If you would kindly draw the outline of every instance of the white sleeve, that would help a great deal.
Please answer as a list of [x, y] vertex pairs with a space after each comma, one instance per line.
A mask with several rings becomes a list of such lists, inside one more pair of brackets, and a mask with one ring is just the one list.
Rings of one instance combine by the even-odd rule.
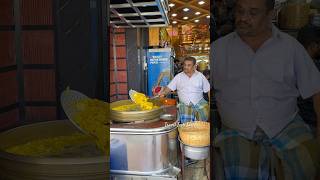
[[202, 76], [202, 82], [203, 80], [202, 85], [203, 85], [202, 89], [203, 87], [203, 92], [206, 93], [210, 91], [210, 85], [209, 81], [204, 77], [206, 76]]
[[167, 87], [171, 90], [174, 91], [177, 89], [178, 77], [180, 76], [176, 75], [173, 79], [168, 85]]
[[310, 97], [316, 93], [320, 93], [320, 73], [315, 64], [307, 52], [303, 47], [303, 46], [299, 44], [296, 46], [295, 55], [295, 69], [297, 84], [297, 86], [301, 95], [304, 99]]

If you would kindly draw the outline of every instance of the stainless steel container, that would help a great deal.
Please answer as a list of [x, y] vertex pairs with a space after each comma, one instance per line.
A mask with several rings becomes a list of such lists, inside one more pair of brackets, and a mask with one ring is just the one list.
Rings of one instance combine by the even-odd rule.
[[176, 129], [177, 125], [175, 121], [158, 120], [160, 121], [145, 123], [141, 123], [131, 124], [133, 123], [112, 124], [110, 131], [111, 133], [110, 140], [115, 143], [110, 145], [110, 172], [114, 174], [123, 174], [146, 175], [158, 174], [167, 171], [172, 167], [170, 163], [169, 156], [170, 151], [169, 144], [169, 133]]
[[[27, 180], [43, 179], [50, 180], [78, 180], [83, 179], [90, 180], [104, 180], [108, 175], [108, 170], [109, 160], [100, 150], [96, 149], [94, 142], [91, 142], [93, 146], [89, 145], [68, 153], [57, 156], [40, 157], [36, 157], [17, 155], [8, 153], [2, 150], [0, 150], [0, 179]], [[18, 127], [0, 134], [0, 149], [6, 149], [8, 147], [28, 142], [28, 141], [41, 138], [46, 138], [60, 136], [70, 135], [78, 131], [77, 128], [68, 121], [64, 120], [57, 121], [52, 121], [39, 123]]]
[[180, 143], [180, 147], [183, 152], [184, 152], [184, 156], [194, 160], [203, 160], [208, 158], [209, 156], [210, 150], [210, 146], [196, 147], [184, 144], [179, 138]]

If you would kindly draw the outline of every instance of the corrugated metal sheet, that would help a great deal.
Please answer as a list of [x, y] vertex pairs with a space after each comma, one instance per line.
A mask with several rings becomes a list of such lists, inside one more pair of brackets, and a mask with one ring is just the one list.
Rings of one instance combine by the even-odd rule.
[[17, 95], [18, 93], [16, 75], [16, 71], [9, 71], [11, 72], [0, 73], [0, 85], [1, 83], [0, 92], [0, 107], [2, 107], [14, 104], [17, 102]]
[[26, 121], [29, 122], [35, 122], [46, 121], [55, 120], [57, 119], [56, 114], [56, 107], [26, 107]]
[[1, 130], [5, 129], [10, 128], [17, 125], [18, 124], [19, 114], [18, 110], [16, 109], [11, 111], [10, 111], [0, 114], [0, 130]]
[[24, 25], [53, 25], [52, 8], [53, 3], [52, 0], [21, 0], [21, 24]]
[[15, 60], [14, 45], [14, 32], [6, 31], [0, 31], [0, 67], [11, 66], [9, 65], [14, 65], [16, 64]]
[[52, 31], [23, 31], [22, 34], [22, 51], [24, 64], [54, 64], [54, 32]]
[[13, 0], [0, 0], [0, 25], [13, 25], [14, 22], [13, 13], [14, 15], [13, 10]]
[[55, 75], [55, 71], [53, 70], [26, 70], [24, 71], [25, 85], [25, 97], [26, 101], [54, 101], [56, 100], [56, 96]]

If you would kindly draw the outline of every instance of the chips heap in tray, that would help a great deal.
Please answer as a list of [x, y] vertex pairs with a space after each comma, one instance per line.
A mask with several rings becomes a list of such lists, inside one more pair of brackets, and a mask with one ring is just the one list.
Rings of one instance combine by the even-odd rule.
[[47, 156], [59, 155], [68, 150], [73, 150], [78, 147], [90, 144], [91, 141], [92, 143], [93, 138], [89, 136], [82, 133], [73, 133], [73, 134], [61, 136], [44, 138], [35, 139], [25, 143], [16, 145], [14, 146], [7, 147], [5, 150], [6, 152], [18, 155], [29, 156], [38, 156], [42, 157]]
[[131, 97], [134, 104], [128, 104], [115, 107], [112, 108], [112, 110], [119, 111], [142, 111], [151, 110], [159, 108], [159, 106], [154, 105], [145, 94], [141, 93], [135, 91], [132, 95]]
[[107, 155], [109, 158], [109, 142], [110, 131], [109, 122], [109, 104], [99, 100], [87, 98], [88, 99], [83, 99], [76, 101], [74, 109], [75, 108], [77, 109], [76, 113], [72, 115], [72, 121], [78, 125], [82, 130], [96, 138], [96, 143]]

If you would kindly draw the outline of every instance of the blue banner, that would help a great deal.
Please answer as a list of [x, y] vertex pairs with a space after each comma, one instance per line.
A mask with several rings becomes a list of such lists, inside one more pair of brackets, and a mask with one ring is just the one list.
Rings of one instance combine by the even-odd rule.
[[173, 62], [171, 62], [171, 49], [169, 48], [163, 48], [159, 49], [148, 49], [147, 56], [147, 65], [148, 69], [147, 73], [148, 77], [148, 87], [147, 92], [149, 97], [153, 95], [152, 90], [155, 89], [159, 89], [160, 87], [164, 87], [168, 85], [171, 79], [172, 75], [172, 66]]

